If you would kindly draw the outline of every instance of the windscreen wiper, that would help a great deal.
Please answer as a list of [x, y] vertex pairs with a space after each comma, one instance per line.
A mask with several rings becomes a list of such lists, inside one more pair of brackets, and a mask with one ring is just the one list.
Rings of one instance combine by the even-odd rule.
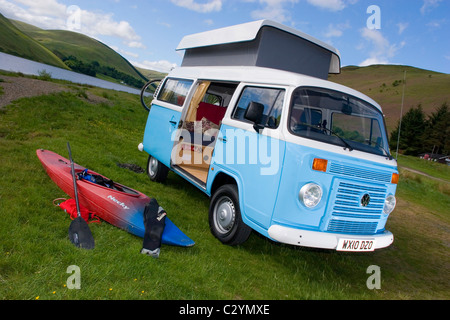
[[375, 147], [379, 148], [384, 152], [386, 157], [390, 160], [394, 159], [393, 158], [393, 156], [384, 148], [379, 144], [377, 143], [375, 143]]
[[354, 148], [350, 146], [351, 145], [340, 136], [336, 133], [330, 129], [326, 128], [327, 127], [318, 126], [302, 122], [298, 123], [301, 125], [302, 125], [316, 129], [320, 130], [324, 130], [329, 132], [333, 135], [340, 139], [343, 143], [345, 145], [344, 150], [347, 149], [350, 151], [353, 151], [354, 149]]

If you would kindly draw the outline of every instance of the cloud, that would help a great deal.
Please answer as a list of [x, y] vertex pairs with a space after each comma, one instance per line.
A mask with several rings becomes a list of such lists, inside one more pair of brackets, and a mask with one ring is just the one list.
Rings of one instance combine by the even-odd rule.
[[171, 0], [172, 3], [178, 6], [194, 11], [201, 13], [207, 13], [216, 11], [220, 11], [222, 8], [222, 0], [210, 0], [203, 3], [198, 3], [198, 1], [192, 0]]
[[409, 23], [399, 23], [397, 25], [398, 29], [398, 33], [400, 36], [409, 25]]
[[[372, 29], [364, 28], [361, 30], [361, 34], [366, 43], [368, 43], [370, 48], [369, 57], [359, 64], [361, 66], [365, 66], [373, 64], [386, 64], [391, 63], [391, 59], [395, 56], [399, 49], [401, 49], [405, 44], [405, 42], [401, 42], [399, 45], [395, 44], [391, 44], [383, 35], [378, 29]], [[361, 45], [359, 49], [363, 49], [365, 47]]]
[[[258, 9], [251, 12], [251, 17], [254, 19], [268, 19], [276, 21], [282, 23], [288, 22], [292, 20], [291, 15], [292, 7], [300, 1], [298, 0], [244, 0], [247, 2], [258, 2], [263, 7], [260, 9]], [[360, 0], [307, 0], [308, 3], [316, 7], [332, 11], [338, 11], [343, 9], [349, 5], [355, 3]], [[335, 31], [335, 36], [339, 33]]]
[[359, 1], [357, 0], [307, 0], [307, 2], [314, 6], [324, 9], [332, 11], [338, 11], [342, 10], [350, 4], [354, 4]]
[[425, 25], [431, 28], [436, 29], [443, 27], [442, 26], [447, 23], [447, 19], [443, 18], [445, 19], [435, 20], [433, 20]]
[[420, 10], [421, 14], [425, 14], [426, 12], [430, 11], [440, 5], [438, 4], [443, 0], [424, 0], [424, 3]]
[[46, 29], [55, 29], [70, 30], [82, 33], [95, 38], [102, 35], [115, 37], [120, 39], [128, 46], [134, 48], [141, 48], [145, 46], [140, 42], [141, 38], [127, 21], [115, 21], [112, 13], [94, 12], [82, 9], [77, 6], [67, 6], [58, 2], [58, 0], [0, 0], [0, 11], [6, 16]]
[[66, 10], [66, 6], [57, 2], [57, 0], [41, 0], [37, 1], [31, 0], [16, 0], [16, 2], [28, 7], [29, 12], [32, 14], [41, 16], [44, 15], [59, 16], [64, 15]]
[[134, 58], [138, 58], [139, 56], [140, 55], [133, 52], [123, 50], [120, 48], [116, 46], [110, 46], [110, 48], [119, 53], [123, 55], [127, 55], [132, 57]]
[[314, 6], [326, 9], [333, 11], [337, 11], [342, 10], [345, 6], [344, 2], [341, 0], [307, 0], [307, 2]]
[[134, 66], [146, 69], [154, 70], [157, 71], [167, 73], [177, 66], [175, 63], [172, 63], [166, 60], [152, 61], [146, 61], [148, 60], [141, 62], [130, 61]]
[[146, 47], [140, 42], [141, 37], [137, 35], [133, 28], [131, 26], [129, 22], [123, 20], [118, 22], [113, 19], [113, 14], [96, 13], [85, 10], [79, 12], [81, 21], [79, 30], [74, 30], [94, 37], [100, 35], [116, 37], [122, 39], [127, 46], [131, 48], [142, 48]]
[[251, 12], [251, 17], [254, 19], [269, 19], [280, 23], [284, 23], [291, 20], [290, 10], [286, 9], [285, 6], [289, 5], [293, 5], [299, 1], [297, 0], [259, 0], [259, 3], [264, 7], [261, 9], [255, 10]]
[[[54, 5], [47, 13], [44, 8], [48, 8], [50, 1], [43, 1], [42, 3], [42, 7], [39, 6], [42, 2], [25, 1], [17, 1], [14, 3], [10, 1], [0, 0], [0, 10], [2, 14], [8, 17], [26, 22], [33, 25], [43, 28], [64, 29], [66, 24], [66, 18], [65, 14], [66, 10], [65, 6], [62, 7], [52, 0], [51, 1]], [[25, 9], [20, 5], [28, 5], [29, 2], [31, 6]], [[15, 3], [21, 3], [19, 5]]]
[[346, 23], [336, 24], [338, 25], [330, 24], [329, 24], [328, 28], [324, 35], [327, 38], [337, 37], [341, 37], [343, 35], [343, 31], [350, 28], [350, 23], [347, 21]]

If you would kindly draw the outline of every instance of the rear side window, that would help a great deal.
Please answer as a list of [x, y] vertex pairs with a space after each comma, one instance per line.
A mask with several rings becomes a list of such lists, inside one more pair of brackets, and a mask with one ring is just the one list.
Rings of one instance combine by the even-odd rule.
[[163, 86], [158, 95], [158, 100], [170, 103], [181, 107], [184, 103], [187, 95], [192, 85], [193, 81], [184, 79], [172, 79], [168, 78], [165, 82]]
[[262, 119], [260, 124], [268, 128], [274, 129], [278, 127], [280, 121], [284, 98], [285, 90], [281, 89], [260, 87], [245, 87], [242, 93], [237, 106], [233, 113], [232, 118], [246, 122], [250, 122], [244, 118], [245, 112], [251, 102], [256, 102], [264, 105], [264, 110]]

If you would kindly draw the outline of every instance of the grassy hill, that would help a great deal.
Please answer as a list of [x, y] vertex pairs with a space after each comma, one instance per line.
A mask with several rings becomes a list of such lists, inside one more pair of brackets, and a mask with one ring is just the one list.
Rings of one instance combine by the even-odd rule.
[[6, 18], [0, 14], [0, 51], [32, 60], [98, 77], [105, 80], [121, 83], [125, 83], [140, 88], [148, 79], [127, 60], [115, 51], [101, 42], [82, 34], [70, 31], [60, 30], [45, 30], [29, 24], [20, 21], [12, 20]]
[[328, 80], [342, 84], [357, 90], [367, 95], [376, 101], [381, 105], [386, 116], [386, 121], [389, 132], [395, 128], [400, 117], [402, 98], [404, 73], [406, 70], [406, 81], [403, 114], [411, 108], [421, 104], [425, 113], [429, 114], [445, 102], [450, 103], [450, 75], [408, 66], [396, 65], [372, 65], [374, 66], [362, 67], [350, 66], [342, 68], [341, 74], [337, 75], [331, 75]]
[[75, 32], [63, 30], [44, 30], [20, 21], [10, 20], [16, 27], [50, 50], [61, 59], [73, 56], [85, 64], [89, 64], [95, 61], [101, 65], [114, 67], [118, 71], [124, 73], [141, 80], [146, 81], [146, 77], [143, 75], [132, 65], [128, 61], [115, 51], [101, 42], [82, 34]]
[[163, 79], [167, 74], [168, 73], [164, 73], [153, 70], [146, 69], [138, 67], [135, 68], [140, 72], [148, 79]]
[[66, 69], [69, 69], [58, 57], [47, 48], [20, 30], [0, 13], [0, 51], [13, 55], [18, 56], [35, 61], [47, 64]]

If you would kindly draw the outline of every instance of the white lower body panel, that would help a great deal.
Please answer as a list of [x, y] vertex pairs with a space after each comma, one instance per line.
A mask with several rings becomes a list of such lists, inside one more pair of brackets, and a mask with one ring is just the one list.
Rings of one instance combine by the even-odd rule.
[[291, 228], [278, 225], [272, 225], [268, 231], [269, 236], [273, 239], [279, 242], [293, 245], [317, 248], [329, 249], [333, 249], [341, 251], [370, 251], [387, 247], [393, 243], [394, 237], [392, 233], [388, 231], [384, 231], [383, 233], [374, 235], [360, 235], [342, 234], [322, 232], [304, 230]]

